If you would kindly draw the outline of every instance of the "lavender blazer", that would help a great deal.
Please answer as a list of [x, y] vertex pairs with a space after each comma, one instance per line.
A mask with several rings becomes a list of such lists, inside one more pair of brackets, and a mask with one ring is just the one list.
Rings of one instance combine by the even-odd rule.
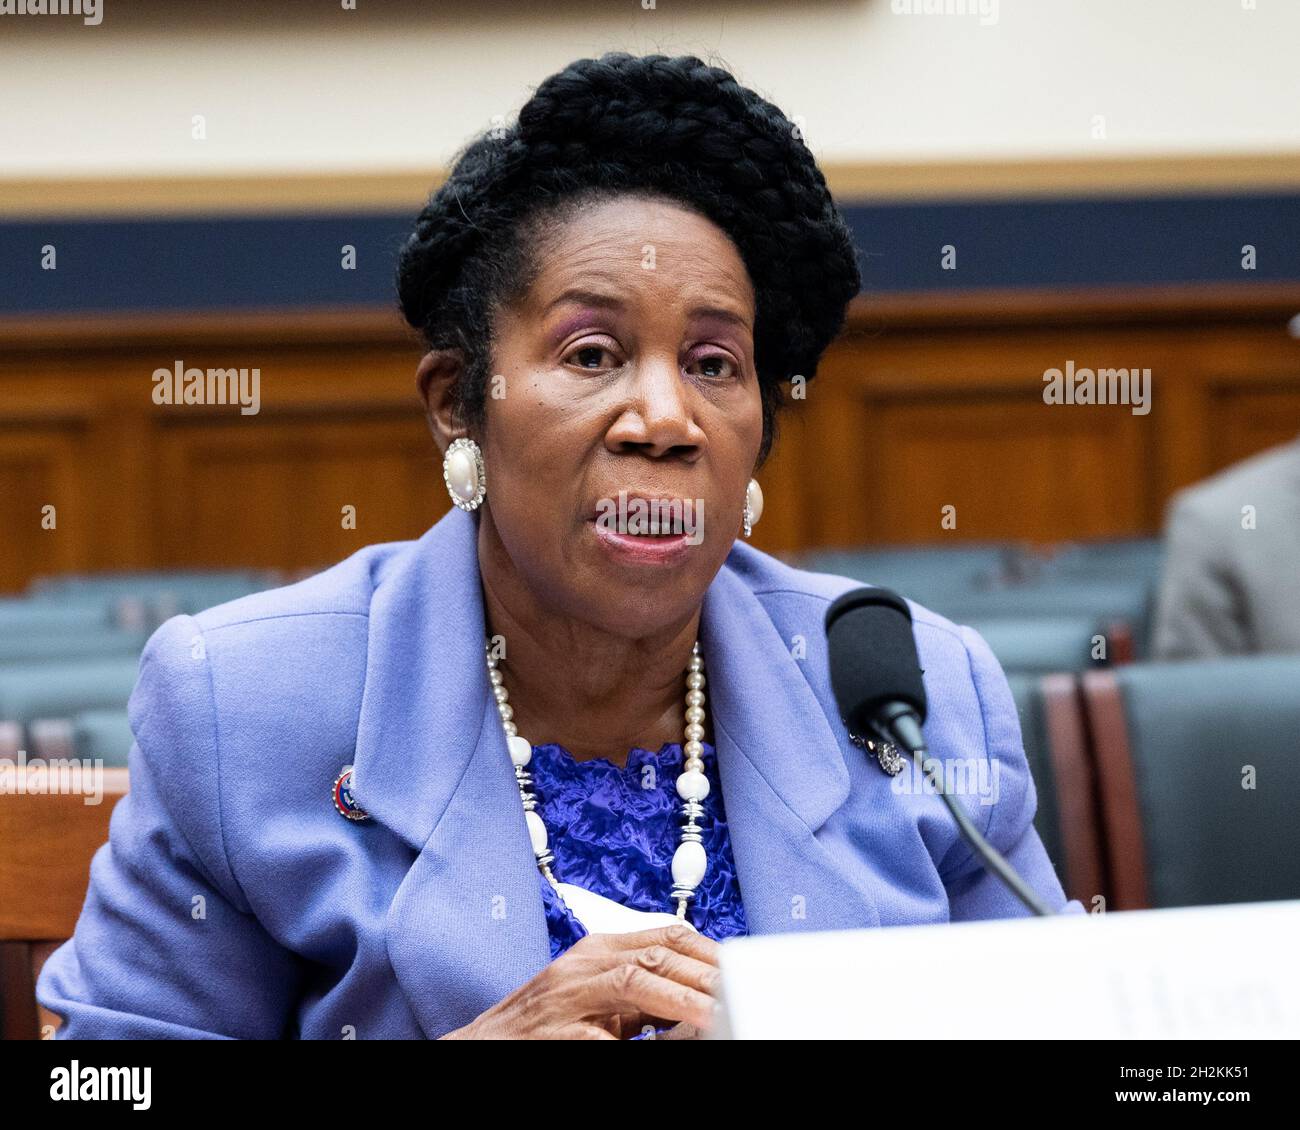
[[[38, 1000], [65, 1019], [59, 1035], [74, 1038], [435, 1038], [471, 1020], [542, 969], [550, 958], [540, 887], [509, 759], [482, 660], [484, 622], [472, 516], [454, 509], [416, 541], [369, 546], [315, 578], [165, 622], [148, 643], [131, 703], [130, 791], [113, 813], [109, 841], [94, 856], [86, 900], [74, 936], [49, 958], [37, 983]], [[1028, 913], [973, 857], [937, 796], [899, 786], [848, 737], [830, 693], [823, 619], [828, 603], [856, 581], [793, 569], [739, 540], [705, 596], [701, 627], [719, 769], [746, 918], [752, 933], [815, 931], [1016, 916]], [[1067, 902], [1031, 821], [1037, 804], [1010, 691], [997, 662], [978, 634], [914, 605], [915, 631], [930, 703], [926, 731], [932, 755], [984, 770], [985, 794], [962, 797], [982, 830], [1054, 909]], [[355, 798], [372, 819], [349, 822], [333, 806], [331, 783], [348, 762], [356, 766]]]

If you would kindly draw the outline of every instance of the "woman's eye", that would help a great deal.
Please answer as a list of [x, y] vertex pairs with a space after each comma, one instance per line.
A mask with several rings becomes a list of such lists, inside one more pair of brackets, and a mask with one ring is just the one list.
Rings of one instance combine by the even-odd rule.
[[570, 352], [566, 359], [580, 367], [594, 369], [610, 367], [616, 367], [617, 363], [609, 349], [598, 345], [586, 345]]
[[700, 375], [713, 379], [726, 379], [736, 375], [737, 367], [734, 361], [725, 355], [718, 354], [696, 358], [689, 363], [688, 370], [699, 370]]

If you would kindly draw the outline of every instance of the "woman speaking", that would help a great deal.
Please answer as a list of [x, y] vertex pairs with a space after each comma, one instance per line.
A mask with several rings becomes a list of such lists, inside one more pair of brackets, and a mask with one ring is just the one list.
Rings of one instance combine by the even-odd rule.
[[[792, 569], [745, 543], [763, 508], [754, 474], [769, 453], [785, 382], [810, 379], [860, 283], [852, 242], [815, 163], [790, 120], [723, 70], [694, 58], [615, 54], [577, 61], [541, 84], [512, 125], [474, 140], [426, 206], [399, 257], [401, 310], [428, 347], [416, 374], [454, 507], [417, 541], [370, 546], [313, 579], [166, 622], [147, 645], [131, 707], [130, 793], [115, 810], [74, 937], [46, 962], [37, 991], [69, 1037], [429, 1038], [693, 1036], [711, 1024], [719, 942], [734, 935], [932, 923], [1025, 913], [964, 844], [938, 796], [905, 788], [850, 737], [831, 695], [823, 620], [829, 603], [855, 582]], [[995, 788], [963, 800], [981, 830], [1053, 909], [1066, 901], [1031, 822], [1036, 804], [1011, 695], [999, 666], [977, 634], [913, 605], [914, 630], [932, 711], [926, 729], [931, 757], [982, 765]]]

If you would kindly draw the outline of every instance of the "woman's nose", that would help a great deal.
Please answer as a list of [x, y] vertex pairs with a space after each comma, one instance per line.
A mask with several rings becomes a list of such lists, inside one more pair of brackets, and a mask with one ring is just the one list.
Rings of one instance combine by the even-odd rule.
[[613, 450], [639, 450], [656, 457], [674, 452], [695, 458], [705, 446], [705, 434], [694, 419], [691, 391], [675, 360], [652, 359], [640, 361], [631, 366], [626, 385], [626, 401], [620, 414], [607, 434], [607, 445]]

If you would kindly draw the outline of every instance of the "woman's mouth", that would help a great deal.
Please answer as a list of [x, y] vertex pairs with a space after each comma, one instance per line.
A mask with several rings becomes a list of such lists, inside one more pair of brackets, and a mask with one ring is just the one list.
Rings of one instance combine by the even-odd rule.
[[685, 532], [662, 534], [634, 534], [621, 531], [608, 524], [592, 519], [585, 524], [592, 530], [601, 549], [616, 563], [629, 565], [652, 566], [668, 566], [680, 563], [692, 549], [692, 542]]

